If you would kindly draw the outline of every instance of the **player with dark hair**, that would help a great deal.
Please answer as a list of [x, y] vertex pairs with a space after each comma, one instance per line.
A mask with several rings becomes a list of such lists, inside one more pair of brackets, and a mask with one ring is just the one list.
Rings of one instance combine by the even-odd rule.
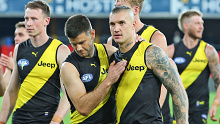
[[90, 124], [112, 124], [116, 122], [114, 93], [112, 87], [113, 84], [117, 81], [121, 74], [124, 70], [126, 65], [126, 61], [122, 61], [115, 65], [113, 61], [109, 67], [109, 58], [117, 49], [111, 45], [105, 44], [100, 44], [94, 43], [95, 35], [95, 31], [92, 27], [90, 22], [88, 18], [83, 15], [74, 15], [67, 20], [65, 24], [65, 34], [69, 40], [70, 44], [73, 46], [74, 50], [68, 57], [63, 64], [61, 70], [61, 77], [65, 85], [68, 97], [71, 104], [71, 123]]
[[31, 124], [48, 123], [54, 124], [60, 123], [65, 116], [69, 110], [69, 104], [65, 93], [60, 101], [60, 88], [64, 86], [60, 80], [60, 68], [62, 63], [70, 53], [68, 47], [64, 45], [61, 41], [52, 38], [48, 36], [47, 31], [47, 26], [50, 21], [50, 9], [48, 4], [40, 0], [33, 1], [29, 1], [25, 7], [25, 26], [31, 39], [16, 45], [15, 48], [13, 57], [14, 61], [14, 65], [12, 75], [7, 89], [4, 96], [0, 115], [0, 119], [1, 123], [6, 123], [14, 108], [14, 111], [12, 121], [13, 124], [27, 123]]

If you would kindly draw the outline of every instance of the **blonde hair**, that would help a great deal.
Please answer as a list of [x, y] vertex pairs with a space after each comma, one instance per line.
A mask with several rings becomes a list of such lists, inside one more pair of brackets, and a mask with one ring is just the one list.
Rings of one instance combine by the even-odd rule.
[[186, 23], [190, 17], [191, 18], [193, 16], [201, 16], [202, 18], [202, 13], [200, 11], [196, 10], [188, 10], [184, 12], [179, 15], [178, 20], [178, 26], [181, 31], [184, 32], [183, 23]]
[[143, 8], [144, 0], [124, 0], [127, 1], [131, 6], [132, 7], [138, 6], [139, 8], [139, 14], [140, 14]]
[[45, 2], [41, 0], [33, 0], [35, 1], [30, 1], [26, 4], [28, 5], [25, 5], [25, 11], [27, 8], [34, 9], [41, 9], [42, 11], [46, 16], [46, 17], [50, 17], [50, 9], [49, 5]]
[[25, 22], [23, 21], [16, 23], [15, 28], [21, 28], [21, 27], [25, 28]]

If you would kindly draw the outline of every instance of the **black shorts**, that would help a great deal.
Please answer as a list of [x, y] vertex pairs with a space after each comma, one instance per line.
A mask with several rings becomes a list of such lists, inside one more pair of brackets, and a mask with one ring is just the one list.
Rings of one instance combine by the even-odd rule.
[[170, 113], [169, 97], [169, 92], [167, 92], [167, 94], [166, 98], [162, 107], [162, 112], [163, 120], [164, 124], [173, 124], [173, 120]]
[[35, 112], [19, 111], [15, 111], [13, 114], [12, 120], [12, 124], [48, 124], [50, 123], [55, 112]]
[[189, 123], [192, 124], [207, 124], [208, 111], [206, 110], [202, 110], [200, 111], [196, 111], [192, 113], [189, 113]]
[[[201, 110], [199, 111], [190, 112], [189, 114], [189, 124], [207, 124], [208, 112], [207, 110]], [[174, 120], [173, 124], [176, 124], [176, 121]]]

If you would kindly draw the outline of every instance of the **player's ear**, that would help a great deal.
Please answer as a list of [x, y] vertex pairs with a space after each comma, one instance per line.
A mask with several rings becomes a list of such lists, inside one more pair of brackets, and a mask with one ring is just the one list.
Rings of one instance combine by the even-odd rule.
[[95, 39], [95, 30], [93, 28], [90, 34], [91, 36], [92, 41], [93, 40]]
[[183, 23], [183, 29], [185, 29], [183, 30], [188, 29], [189, 25], [188, 23]]
[[45, 25], [43, 26], [45, 26], [49, 25], [50, 21], [50, 17], [46, 17], [45, 20]]
[[139, 13], [139, 7], [137, 6], [136, 5], [133, 9], [133, 11], [134, 15], [140, 14]]
[[134, 31], [136, 26], [136, 21], [134, 19], [132, 26], [133, 24]]

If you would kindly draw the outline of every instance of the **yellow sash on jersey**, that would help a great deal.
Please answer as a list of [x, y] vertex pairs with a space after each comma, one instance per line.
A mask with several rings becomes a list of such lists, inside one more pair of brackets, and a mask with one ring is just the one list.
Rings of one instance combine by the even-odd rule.
[[130, 100], [136, 91], [143, 77], [147, 70], [147, 67], [145, 61], [145, 51], [148, 46], [152, 44], [151, 43], [145, 42], [141, 42], [137, 49], [134, 53], [125, 71], [117, 89], [116, 94], [116, 104], [117, 124], [120, 122], [120, 118], [123, 111], [127, 104]]
[[[100, 62], [100, 75], [98, 83], [96, 87], [97, 88], [100, 83], [106, 78], [107, 74], [108, 73], [102, 74], [102, 70], [105, 69], [105, 70], [109, 68], [109, 65], [108, 56], [104, 47], [102, 44], [98, 44], [94, 43], [96, 47], [96, 48], [98, 51], [98, 55]], [[76, 110], [72, 113], [71, 114], [71, 118], [70, 123], [72, 124], [76, 124], [82, 122], [91, 116], [95, 113], [101, 108], [103, 107], [108, 100], [110, 96], [112, 89], [113, 88], [111, 88], [108, 93], [105, 97], [103, 101], [87, 116], [84, 116], [78, 113]]]
[[145, 29], [141, 35], [142, 38], [143, 36], [144, 40], [145, 38], [147, 42], [150, 42], [152, 34], [156, 31], [158, 30], [152, 26], [148, 26], [147, 29]]
[[189, 64], [181, 74], [182, 75], [180, 75], [184, 85], [185, 89], [187, 89], [198, 77], [201, 73], [206, 67], [208, 63], [208, 60], [205, 53], [205, 48], [207, 43], [203, 41], [201, 41], [199, 46], [193, 58]]
[[[57, 63], [56, 59], [57, 49], [59, 45], [60, 47], [61, 42], [55, 39], [53, 39], [53, 40], [46, 50], [45, 51], [37, 63], [21, 84], [17, 99], [16, 104], [14, 111], [19, 108], [20, 108], [32, 98], [44, 85], [48, 80], [54, 73], [58, 66]], [[52, 69], [51, 67], [38, 66], [38, 63], [41, 63], [42, 61], [48, 63], [54, 63], [54, 67]], [[43, 72], [43, 77], [42, 75]], [[49, 66], [49, 64], [47, 65]]]

